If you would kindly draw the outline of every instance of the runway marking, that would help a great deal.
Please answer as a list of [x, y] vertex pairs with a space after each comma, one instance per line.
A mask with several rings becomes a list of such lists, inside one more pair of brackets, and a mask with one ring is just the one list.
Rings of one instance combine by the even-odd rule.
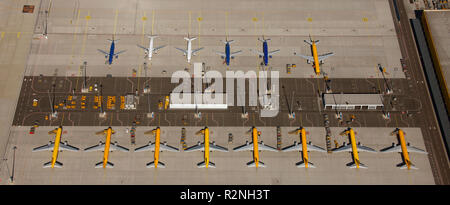
[[[88, 11], [88, 15], [86, 16], [85, 17], [86, 22], [84, 31], [83, 38], [82, 48], [80, 56], [80, 64], [81, 62], [85, 51], [86, 42], [87, 38], [88, 27], [88, 23], [91, 18], [89, 9]], [[81, 76], [81, 63], [79, 67], [78, 70], [79, 76]], [[78, 77], [77, 79], [75, 88], [77, 88], [78, 84]]]
[[197, 40], [198, 44], [198, 47], [200, 47], [200, 42], [201, 28], [201, 22], [203, 19], [201, 16], [201, 12], [199, 12], [199, 17], [197, 18], [198, 26], [198, 42]]
[[117, 27], [118, 17], [119, 10], [117, 8], [115, 11], [114, 25], [113, 36], [115, 36]]
[[191, 32], [191, 13], [193, 12], [190, 11], [188, 12], [189, 16], [188, 31], [188, 36]]
[[155, 14], [155, 10], [153, 10], [152, 13], [152, 22], [151, 33], [153, 36], [154, 32], [154, 26]]
[[78, 25], [80, 13], [80, 10], [78, 10], [77, 19], [75, 25], [75, 33], [74, 31], [73, 35], [72, 50], [71, 51], [72, 55], [71, 56], [70, 64], [73, 64], [74, 52], [75, 42], [77, 38], [77, 34], [76, 36]]

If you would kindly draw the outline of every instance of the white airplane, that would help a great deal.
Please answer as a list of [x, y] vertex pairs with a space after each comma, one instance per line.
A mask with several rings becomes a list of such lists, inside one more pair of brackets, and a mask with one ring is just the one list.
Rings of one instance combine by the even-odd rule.
[[184, 54], [187, 58], [187, 62], [190, 63], [190, 60], [193, 54], [194, 56], [196, 55], [195, 53], [204, 48], [205, 47], [203, 47], [196, 49], [192, 50], [192, 41], [198, 38], [195, 37], [191, 38], [190, 39], [188, 34], [188, 37], [184, 37], [184, 39], [188, 41], [187, 44], [187, 50], [185, 50], [180, 48], [174, 47], [177, 49], [183, 52]]
[[149, 35], [148, 38], [150, 39], [149, 46], [148, 48], [144, 47], [145, 46], [137, 45], [137, 46], [145, 50], [146, 57], [147, 57], [150, 62], [151, 60], [153, 52], [154, 53], [156, 54], [158, 50], [166, 46], [167, 45], [165, 45], [158, 47], [154, 48], [153, 44], [154, 40], [154, 39], [158, 37], [157, 35]]

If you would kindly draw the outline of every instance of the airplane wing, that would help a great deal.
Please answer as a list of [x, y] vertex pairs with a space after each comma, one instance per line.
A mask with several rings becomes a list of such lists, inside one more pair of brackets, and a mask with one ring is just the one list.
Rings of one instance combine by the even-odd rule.
[[259, 142], [258, 144], [258, 148], [259, 150], [272, 151], [279, 151], [275, 148], [264, 144], [265, 143]]
[[93, 151], [103, 151], [105, 146], [105, 143], [100, 143], [100, 144], [89, 147], [84, 150], [84, 151], [88, 152]]
[[281, 50], [279, 49], [272, 51], [267, 54], [271, 55], [277, 53]]
[[110, 151], [114, 151], [119, 150], [119, 151], [128, 152], [129, 150], [129, 149], [124, 147], [117, 144], [112, 144], [111, 142], [110, 147]]
[[145, 47], [138, 44], [137, 45], [137, 46], [143, 49], [148, 52], [148, 48]]
[[296, 144], [296, 143], [294, 144], [289, 146], [282, 149], [282, 152], [297, 151], [303, 150], [302, 149], [302, 144], [300, 143]]
[[120, 51], [114, 54], [114, 56], [118, 56], [120, 54], [125, 52], [126, 51], [128, 50], [123, 50], [121, 51]]
[[362, 151], [375, 153], [377, 152], [373, 149], [372, 148], [360, 145], [355, 146], [358, 148], [358, 151]]
[[310, 61], [310, 62], [314, 62], [314, 58], [311, 56], [307, 56], [300, 54], [296, 53], [295, 55], [299, 56]]
[[66, 143], [62, 143], [59, 145], [59, 149], [61, 150], [72, 151], [78, 151], [79, 149], [79, 148], [72, 146]]
[[230, 54], [231, 58], [232, 57], [242, 52], [242, 50], [238, 51], [237, 51]]
[[210, 150], [215, 151], [228, 152], [228, 149], [218, 145], [216, 145], [212, 143], [211, 142], [209, 146]]
[[202, 143], [195, 145], [184, 150], [185, 152], [200, 151], [204, 151], [204, 144]]
[[167, 45], [162, 45], [164, 46], [157, 47], [153, 49], [153, 52], [155, 52], [160, 49], [166, 46]]
[[106, 55], [109, 55], [109, 53], [107, 53], [107, 52], [100, 49], [97, 49], [98, 51]]
[[347, 144], [349, 145], [342, 146], [333, 150], [333, 152], [341, 152], [348, 151], [352, 151], [352, 147], [351, 144]]
[[192, 54], [194, 54], [199, 51], [203, 49], [205, 47], [203, 47], [196, 49], [192, 50]]
[[379, 151], [382, 152], [387, 152], [385, 153], [394, 152], [401, 152], [401, 146], [399, 145], [393, 145], [395, 146], [388, 147], [381, 150]]
[[166, 144], [160, 144], [160, 150], [163, 151], [167, 151], [178, 152], [180, 151], [176, 148]]
[[427, 152], [421, 149], [411, 146], [407, 146], [407, 148], [408, 152], [412, 152], [419, 153], [427, 154]]
[[54, 146], [54, 144], [52, 141], [51, 143], [41, 146], [37, 147], [33, 149], [33, 152], [39, 151], [52, 150]]
[[315, 145], [309, 144], [307, 144], [307, 149], [311, 151], [326, 152], [326, 150], [322, 148]]
[[155, 146], [154, 142], [153, 144], [150, 143], [146, 145], [135, 149], [135, 152], [148, 151], [154, 151]]
[[183, 49], [175, 47], [177, 49], [181, 51], [185, 54], [187, 55], [187, 51]]
[[253, 150], [253, 142], [246, 144], [233, 148], [235, 149], [232, 150], [237, 151], [249, 151]]
[[216, 51], [217, 54], [223, 57], [226, 57], [226, 54], [223, 52]]
[[264, 56], [264, 53], [251, 49], [250, 50], [260, 56]]
[[330, 52], [332, 53], [329, 53], [321, 55], [318, 56], [318, 60], [321, 61], [329, 57], [334, 55], [334, 53]]

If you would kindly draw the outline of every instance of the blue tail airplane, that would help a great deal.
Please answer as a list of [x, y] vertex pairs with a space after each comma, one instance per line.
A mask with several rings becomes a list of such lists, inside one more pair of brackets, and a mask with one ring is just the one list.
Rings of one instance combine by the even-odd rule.
[[259, 58], [263, 57], [265, 67], [266, 66], [268, 65], [268, 58], [272, 58], [272, 54], [274, 54], [280, 51], [280, 49], [279, 49], [272, 51], [269, 52], [268, 49], [267, 41], [271, 40], [269, 39], [265, 39], [263, 35], [262, 41], [260, 38], [257, 39], [263, 43], [263, 51], [262, 53], [258, 51], [250, 49], [252, 51], [259, 55]]
[[104, 63], [107, 64], [111, 65], [113, 61], [113, 57], [115, 57], [117, 59], [119, 54], [124, 52], [127, 50], [123, 50], [116, 53], [114, 53], [115, 46], [115, 42], [119, 41], [119, 39], [115, 40], [114, 39], [114, 35], [112, 39], [113, 40], [109, 39], [107, 40], [111, 42], [111, 44], [110, 49], [108, 54], [107, 52], [100, 49], [96, 49], [100, 52], [104, 54], [105, 54], [105, 58], [108, 60]]
[[230, 58], [233, 59], [234, 59], [234, 56], [243, 51], [241, 50], [231, 53], [230, 44], [231, 43], [235, 41], [233, 40], [228, 40], [228, 38], [227, 37], [225, 42], [222, 43], [225, 43], [225, 53], [217, 51], [215, 52], [220, 55], [222, 59], [225, 59], [224, 64], [225, 62], [228, 67], [230, 63]]

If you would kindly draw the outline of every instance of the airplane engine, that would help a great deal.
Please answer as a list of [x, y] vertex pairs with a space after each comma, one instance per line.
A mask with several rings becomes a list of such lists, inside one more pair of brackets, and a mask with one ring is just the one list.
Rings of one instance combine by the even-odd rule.
[[231, 59], [234, 59], [234, 56], [232, 56]]

